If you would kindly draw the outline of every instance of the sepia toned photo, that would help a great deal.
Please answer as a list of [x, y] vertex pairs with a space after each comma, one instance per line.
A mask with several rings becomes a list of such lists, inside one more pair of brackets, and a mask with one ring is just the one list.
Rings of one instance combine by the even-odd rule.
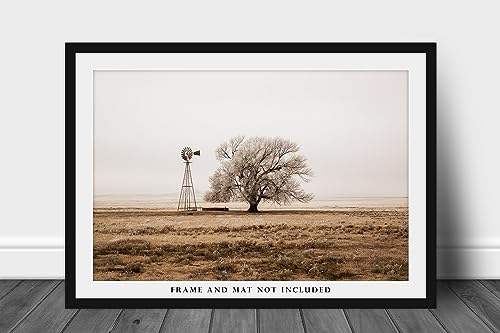
[[94, 71], [94, 143], [93, 280], [152, 280], [293, 281], [306, 280], [407, 281], [408, 275], [408, 71]]

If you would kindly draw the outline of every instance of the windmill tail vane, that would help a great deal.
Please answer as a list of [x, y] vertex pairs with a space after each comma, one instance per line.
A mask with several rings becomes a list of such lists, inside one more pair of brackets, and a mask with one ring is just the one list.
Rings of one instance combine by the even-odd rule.
[[194, 151], [189, 147], [186, 147], [181, 150], [181, 157], [184, 161], [185, 167], [183, 179], [180, 194], [177, 210], [190, 211], [195, 211], [198, 209], [197, 206], [194, 187], [192, 179], [190, 164], [192, 163], [190, 161], [194, 154], [196, 156], [201, 156], [200, 150]]

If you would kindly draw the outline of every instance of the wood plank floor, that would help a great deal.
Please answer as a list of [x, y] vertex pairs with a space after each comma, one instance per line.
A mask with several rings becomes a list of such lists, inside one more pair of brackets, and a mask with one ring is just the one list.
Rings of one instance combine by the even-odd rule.
[[211, 333], [226, 332], [263, 333], [267, 332], [308, 333], [333, 332], [346, 333], [366, 332], [370, 333], [383, 332], [500, 332], [500, 282], [496, 280], [476, 280], [438, 281], [437, 309], [402, 310], [398, 309], [216, 309], [153, 309], [147, 310], [123, 309], [95, 309], [64, 309], [64, 281], [34, 280], [0, 280], [0, 332], [66, 332], [204, 332]]

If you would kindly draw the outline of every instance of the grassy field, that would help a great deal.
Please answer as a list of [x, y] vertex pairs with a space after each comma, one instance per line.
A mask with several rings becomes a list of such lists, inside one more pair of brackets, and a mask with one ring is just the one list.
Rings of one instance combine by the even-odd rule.
[[242, 211], [181, 213], [153, 208], [94, 208], [94, 280], [408, 280], [408, 208], [360, 208], [323, 211], [267, 211], [252, 215]]

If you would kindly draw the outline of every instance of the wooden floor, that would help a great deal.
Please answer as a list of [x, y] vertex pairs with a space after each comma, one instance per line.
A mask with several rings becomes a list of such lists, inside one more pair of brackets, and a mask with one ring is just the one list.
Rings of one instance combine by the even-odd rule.
[[500, 332], [500, 281], [494, 280], [442, 281], [438, 282], [437, 308], [428, 310], [367, 310], [349, 309], [343, 310], [327, 309], [201, 309], [114, 310], [64, 309], [64, 282], [52, 280], [0, 280], [0, 332], [201, 332], [284, 332], [288, 333], [301, 332], [367, 332], [371, 333], [384, 332]]

